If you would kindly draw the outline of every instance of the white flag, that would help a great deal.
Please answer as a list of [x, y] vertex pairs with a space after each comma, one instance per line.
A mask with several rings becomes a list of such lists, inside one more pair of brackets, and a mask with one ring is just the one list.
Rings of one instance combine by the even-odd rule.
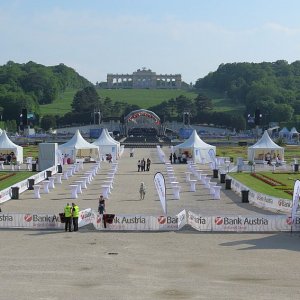
[[293, 196], [293, 200], [291, 214], [291, 224], [295, 223], [294, 222], [298, 207], [300, 191], [300, 181], [298, 180], [296, 180], [294, 186]]
[[166, 195], [166, 191], [165, 180], [163, 174], [159, 172], [157, 172], [154, 177], [154, 180], [155, 186], [157, 190], [162, 207], [165, 214], [167, 214], [167, 210]]

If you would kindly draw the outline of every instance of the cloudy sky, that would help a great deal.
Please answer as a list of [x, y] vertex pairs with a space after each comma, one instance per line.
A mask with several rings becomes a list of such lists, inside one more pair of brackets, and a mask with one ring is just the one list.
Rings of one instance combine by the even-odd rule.
[[131, 73], [139, 68], [146, 67], [158, 73], [181, 73], [185, 82], [194, 82], [208, 73], [216, 70], [221, 63], [274, 61], [282, 59], [292, 62], [300, 59], [300, 0], [294, 0], [92, 0], [0, 0], [0, 34], [1, 38], [0, 61], [1, 66], [10, 60], [20, 63], [31, 61], [47, 65], [65, 64], [73, 68], [92, 82], [105, 81], [107, 73]]

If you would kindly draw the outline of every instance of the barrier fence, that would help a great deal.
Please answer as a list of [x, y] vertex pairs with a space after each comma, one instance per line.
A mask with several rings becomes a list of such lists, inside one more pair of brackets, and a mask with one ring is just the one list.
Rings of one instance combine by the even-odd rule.
[[[202, 232], [267, 232], [290, 231], [300, 231], [300, 217], [296, 217], [292, 225], [291, 218], [284, 215], [267, 215], [245, 216], [231, 216], [227, 215], [203, 216], [190, 211], [186, 212], [185, 209], [175, 216], [167, 215], [156, 216], [138, 215], [117, 215], [109, 214], [101, 215], [89, 208], [79, 212], [79, 227], [83, 227], [92, 223], [96, 230], [103, 231], [173, 231], [179, 230], [186, 225], [190, 226], [196, 230]], [[15, 228], [38, 229], [64, 229], [64, 223], [62, 223], [58, 214], [52, 214], [30, 213], [26, 214], [14, 213], [0, 213], [0, 228]]]

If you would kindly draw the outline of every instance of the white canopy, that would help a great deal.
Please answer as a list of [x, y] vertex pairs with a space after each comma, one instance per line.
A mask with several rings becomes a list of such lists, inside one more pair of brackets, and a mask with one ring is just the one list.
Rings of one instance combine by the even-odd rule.
[[100, 148], [99, 149], [99, 150], [102, 155], [109, 154], [111, 154], [113, 159], [113, 160], [118, 159], [119, 155], [120, 147], [120, 143], [114, 140], [109, 134], [107, 129], [105, 128], [104, 127], [101, 133], [101, 134], [97, 140], [92, 143], [94, 145]]
[[77, 130], [73, 137], [66, 143], [62, 144], [57, 148], [61, 151], [62, 155], [66, 155], [71, 158], [73, 162], [78, 158], [82, 158], [89, 157], [99, 161], [100, 157], [99, 148], [96, 146], [86, 141], [81, 135], [79, 131], [80, 130]]
[[191, 155], [195, 163], [200, 162], [210, 162], [213, 160], [212, 159], [208, 152], [212, 149], [216, 155], [216, 147], [208, 144], [203, 141], [198, 135], [195, 129], [192, 133], [191, 135], [186, 141], [181, 144], [174, 146], [174, 151], [177, 153], [182, 154], [186, 152], [190, 155]]
[[14, 152], [17, 161], [23, 163], [23, 147], [17, 145], [12, 142], [8, 137], [5, 130], [3, 130], [1, 135], [0, 136], [0, 153], [4, 154], [8, 154], [12, 152]]
[[279, 136], [282, 137], [289, 137], [290, 133], [290, 131], [285, 127], [283, 128], [279, 131]]
[[249, 147], [248, 148], [248, 160], [251, 161], [264, 161], [266, 156], [266, 154], [270, 154], [272, 159], [273, 158], [275, 153], [276, 157], [279, 154], [281, 158], [282, 162], [284, 159], [284, 148], [279, 146], [275, 143], [273, 142], [268, 133], [265, 129], [263, 136], [253, 145]]

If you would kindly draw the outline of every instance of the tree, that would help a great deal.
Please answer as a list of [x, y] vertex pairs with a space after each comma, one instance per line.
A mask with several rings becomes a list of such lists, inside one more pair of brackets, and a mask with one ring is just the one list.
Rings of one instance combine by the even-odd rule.
[[56, 117], [53, 115], [44, 115], [42, 119], [41, 118], [41, 123], [40, 125], [43, 130], [47, 131], [51, 128], [55, 128], [56, 126]]
[[101, 102], [96, 90], [93, 86], [89, 86], [77, 92], [74, 97], [73, 101], [71, 105], [73, 112], [88, 112], [92, 113], [93, 112], [95, 108], [100, 107]]

